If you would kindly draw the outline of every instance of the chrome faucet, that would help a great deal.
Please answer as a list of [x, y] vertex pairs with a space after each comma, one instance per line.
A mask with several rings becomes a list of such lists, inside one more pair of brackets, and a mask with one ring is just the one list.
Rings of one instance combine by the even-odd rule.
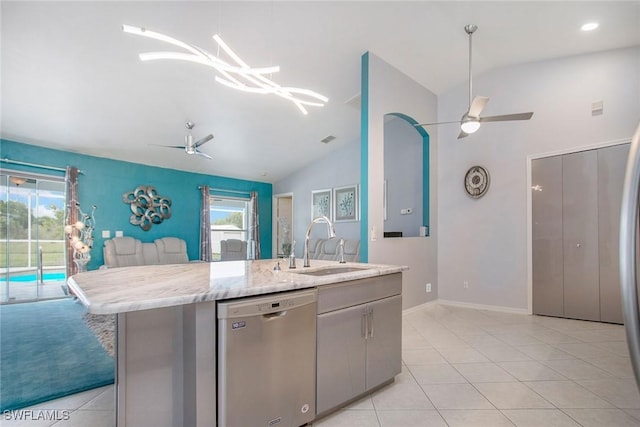
[[340, 239], [339, 246], [339, 263], [344, 264], [342, 263], [346, 263], [344, 256], [344, 247], [345, 243], [344, 239]]
[[320, 222], [326, 222], [328, 231], [328, 238], [331, 239], [336, 237], [335, 230], [333, 223], [325, 216], [320, 216], [313, 219], [310, 224], [307, 230], [306, 234], [304, 247], [303, 266], [306, 267], [310, 267], [309, 256], [309, 245], [310, 235], [314, 225]]

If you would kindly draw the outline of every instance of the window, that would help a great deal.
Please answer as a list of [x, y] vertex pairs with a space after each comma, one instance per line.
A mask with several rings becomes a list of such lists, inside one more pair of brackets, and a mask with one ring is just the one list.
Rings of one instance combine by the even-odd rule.
[[212, 195], [210, 205], [211, 234], [212, 256], [212, 261], [217, 261], [221, 260], [221, 240], [234, 239], [247, 241], [249, 237], [249, 210], [250, 200], [241, 198], [223, 197]]

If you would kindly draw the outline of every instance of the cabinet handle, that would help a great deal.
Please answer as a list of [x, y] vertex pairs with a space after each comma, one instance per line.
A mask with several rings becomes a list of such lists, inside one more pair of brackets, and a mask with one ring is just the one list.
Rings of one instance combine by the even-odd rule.
[[373, 339], [374, 333], [373, 314], [373, 309], [371, 308], [369, 308], [368, 312], [369, 322], [368, 320], [369, 326], [369, 337]]
[[580, 248], [581, 246], [580, 242], [579, 244], [578, 242], [576, 245], [576, 248]]
[[362, 314], [361, 321], [361, 337], [367, 339], [368, 327], [368, 319], [366, 309], [366, 307]]

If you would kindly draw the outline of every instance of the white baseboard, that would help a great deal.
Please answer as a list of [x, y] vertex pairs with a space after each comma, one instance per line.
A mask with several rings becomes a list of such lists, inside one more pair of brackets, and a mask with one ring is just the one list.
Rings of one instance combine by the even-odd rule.
[[452, 301], [439, 299], [435, 301], [439, 303], [439, 304], [457, 307], [468, 308], [491, 311], [525, 315], [529, 315], [531, 314], [528, 309], [521, 309], [509, 307], [489, 305]]
[[529, 315], [531, 314], [528, 309], [520, 309], [509, 307], [462, 302], [437, 299], [432, 301], [431, 301], [403, 310], [403, 315], [413, 313], [438, 304], [449, 306], [482, 310], [524, 315]]
[[431, 306], [436, 305], [438, 304], [438, 300], [434, 300], [419, 305], [408, 308], [402, 311], [402, 315], [413, 313], [421, 310]]

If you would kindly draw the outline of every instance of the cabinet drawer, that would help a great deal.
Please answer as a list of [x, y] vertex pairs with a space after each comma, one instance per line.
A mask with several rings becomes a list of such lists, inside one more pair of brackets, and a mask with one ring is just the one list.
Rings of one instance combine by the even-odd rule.
[[395, 295], [400, 295], [402, 290], [402, 273], [394, 273], [392, 274], [351, 281], [330, 285], [320, 286], [318, 289], [318, 313], [324, 313], [380, 299]]

